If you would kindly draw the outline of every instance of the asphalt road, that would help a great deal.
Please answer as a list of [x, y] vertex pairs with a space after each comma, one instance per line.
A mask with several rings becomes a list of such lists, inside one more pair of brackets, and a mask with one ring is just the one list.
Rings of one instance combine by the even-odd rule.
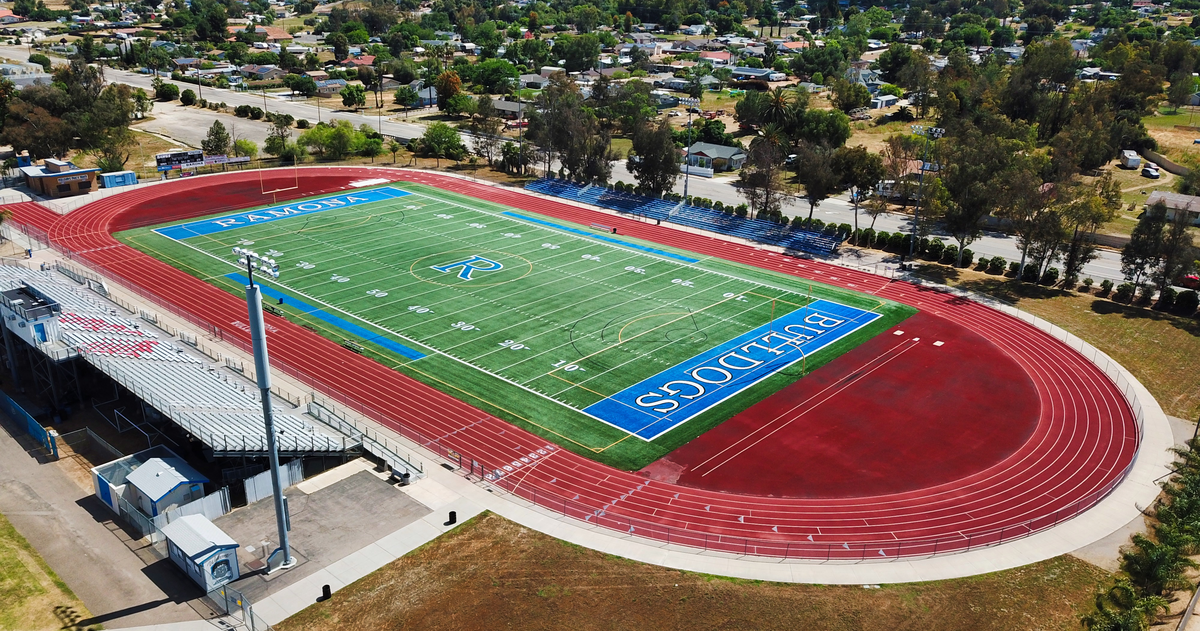
[[[152, 114], [157, 120], [144, 127], [198, 147], [212, 119], [220, 119], [233, 125], [239, 135], [261, 144], [266, 135], [267, 124], [182, 106], [177, 103], [168, 104], [156, 103]], [[225, 102], [229, 106], [248, 105], [289, 114], [298, 119], [318, 120], [317, 107], [303, 100], [292, 101], [286, 96], [204, 88], [204, 98]], [[419, 124], [363, 115], [344, 110], [331, 111], [322, 107], [320, 120], [339, 119], [348, 120], [357, 127], [364, 124], [380, 129], [383, 134], [404, 139], [419, 137], [425, 129]], [[729, 175], [711, 178], [691, 177], [686, 179], [688, 194], [734, 204], [744, 202]], [[1001, 256], [1010, 261], [1019, 260], [1020, 251], [1013, 237], [999, 233], [988, 233], [968, 246], [979, 257]], [[1083, 275], [1097, 280], [1122, 281], [1119, 252], [1102, 249], [1097, 259], [1085, 267]], [[853, 209], [846, 196], [825, 200], [815, 211], [814, 216], [826, 222], [854, 224]], [[154, 76], [106, 68], [106, 79], [150, 90]], [[875, 230], [893, 231], [912, 229], [907, 216], [887, 214], [877, 218]], [[787, 216], [808, 215], [808, 203], [801, 197], [787, 201], [784, 211]], [[613, 165], [612, 180], [635, 181], [622, 160]], [[27, 53], [24, 47], [0, 46], [0, 53], [15, 59], [27, 59]], [[686, 178], [681, 177], [673, 190], [683, 194]], [[859, 226], [870, 225], [870, 217], [860, 213]], [[189, 84], [178, 83], [182, 89]]]

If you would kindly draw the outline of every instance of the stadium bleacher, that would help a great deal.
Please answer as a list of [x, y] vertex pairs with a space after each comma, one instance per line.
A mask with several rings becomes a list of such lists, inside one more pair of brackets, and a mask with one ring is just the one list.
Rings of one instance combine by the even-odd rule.
[[819, 232], [792, 228], [787, 225], [765, 220], [742, 218], [716, 210], [623, 192], [595, 185], [586, 186], [562, 179], [544, 178], [526, 184], [527, 190], [660, 221], [669, 222], [746, 239], [751, 241], [819, 255], [827, 255], [835, 252], [842, 240]]
[[[59, 303], [63, 311], [58, 320], [62, 343], [207, 445], [217, 455], [251, 454], [266, 452], [266, 437], [263, 425], [259, 391], [255, 385], [219, 367], [211, 365], [179, 344], [163, 340], [153, 331], [121, 316], [113, 306], [51, 270], [36, 270], [0, 264], [0, 289], [6, 290], [25, 284], [36, 288]], [[324, 431], [300, 415], [276, 412], [275, 418], [280, 452], [286, 453], [336, 452], [345, 450], [350, 440], [332, 431]]]

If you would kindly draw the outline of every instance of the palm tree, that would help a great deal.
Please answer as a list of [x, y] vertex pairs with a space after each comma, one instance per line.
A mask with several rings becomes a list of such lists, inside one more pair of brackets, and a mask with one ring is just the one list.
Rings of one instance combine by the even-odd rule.
[[783, 87], [777, 87], [766, 93], [762, 113], [762, 118], [765, 123], [773, 123], [779, 125], [784, 124], [789, 115], [791, 103], [794, 101], [794, 91]]
[[1168, 601], [1160, 596], [1139, 597], [1136, 588], [1126, 579], [1121, 579], [1105, 592], [1098, 593], [1095, 597], [1096, 611], [1081, 617], [1081, 624], [1089, 631], [1146, 631], [1158, 612], [1166, 612], [1170, 609]]
[[1176, 547], [1153, 541], [1139, 533], [1132, 536], [1132, 548], [1122, 551], [1121, 567], [1129, 576], [1132, 584], [1148, 594], [1160, 595], [1171, 589], [1191, 587], [1183, 575], [1187, 569], [1197, 567], [1196, 563], [1183, 555], [1182, 551]]

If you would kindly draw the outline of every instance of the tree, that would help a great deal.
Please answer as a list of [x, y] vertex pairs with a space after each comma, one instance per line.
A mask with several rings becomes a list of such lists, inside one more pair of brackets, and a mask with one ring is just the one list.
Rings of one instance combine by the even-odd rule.
[[52, 63], [49, 57], [43, 54], [36, 53], [29, 56], [28, 61], [32, 64], [37, 64], [41, 65], [45, 73], [50, 73], [52, 69]]
[[487, 94], [505, 94], [516, 81], [520, 74], [515, 66], [507, 60], [501, 59], [488, 59], [478, 63], [474, 70], [474, 82], [480, 85]]
[[214, 120], [208, 131], [206, 138], [201, 143], [203, 151], [206, 155], [226, 155], [232, 142], [230, 135], [223, 124], [218, 120]]
[[382, 140], [378, 138], [368, 138], [363, 142], [361, 147], [358, 152], [360, 156], [370, 157], [373, 163], [376, 157], [384, 152], [384, 149]]
[[856, 109], [867, 107], [870, 103], [871, 98], [870, 93], [865, 85], [851, 82], [845, 79], [837, 79], [832, 86], [832, 102], [835, 108], [844, 112], [849, 112]]
[[464, 93], [459, 93], [448, 99], [443, 110], [448, 115], [453, 116], [472, 115], [475, 109], [476, 100]]
[[134, 93], [134, 102], [137, 118], [142, 118], [153, 109], [153, 102], [148, 96], [144, 89], [138, 87]]
[[1149, 278], [1160, 266], [1164, 248], [1163, 234], [1166, 223], [1165, 213], [1166, 209], [1165, 205], [1157, 204], [1144, 213], [1132, 231], [1130, 241], [1123, 247], [1121, 257], [1121, 268], [1125, 279], [1137, 285], [1141, 285], [1143, 280]]
[[183, 106], [191, 106], [195, 104], [197, 100], [196, 92], [190, 89], [184, 89], [180, 96], [180, 101]]
[[344, 86], [339, 92], [344, 106], [354, 108], [357, 112], [357, 109], [365, 106], [366, 102], [366, 94], [364, 86], [356, 84]]
[[768, 123], [761, 128], [759, 134], [751, 143], [745, 164], [739, 175], [740, 193], [746, 198], [752, 212], [760, 219], [781, 219], [783, 199], [789, 191], [781, 176], [787, 146], [789, 141], [781, 125], [774, 123]]
[[154, 87], [155, 91], [155, 98], [160, 101], [169, 102], [178, 99], [180, 95], [180, 91], [177, 85], [163, 82], [161, 79], [156, 78]]
[[841, 184], [850, 190], [854, 211], [854, 227], [857, 245], [858, 223], [858, 212], [860, 201], [872, 192], [885, 173], [883, 160], [878, 154], [868, 152], [863, 145], [851, 148], [843, 147], [834, 152], [831, 162], [832, 170], [838, 177]]
[[583, 34], [578, 36], [562, 35], [555, 39], [554, 51], [557, 56], [564, 60], [564, 68], [569, 73], [586, 71], [595, 68], [598, 62], [601, 49], [599, 38], [592, 34]]
[[643, 121], [642, 126], [632, 135], [632, 148], [628, 157], [627, 168], [633, 174], [640, 188], [651, 196], [660, 197], [663, 193], [672, 190], [680, 172], [680, 153], [674, 142], [671, 126], [665, 120], [655, 124], [649, 121]]
[[332, 47], [335, 60], [342, 61], [348, 58], [349, 54], [349, 40], [345, 34], [339, 32], [335, 32], [326, 36], [325, 41], [326, 45]]
[[808, 109], [800, 117], [796, 137], [809, 143], [834, 148], [844, 145], [851, 135], [849, 119], [845, 113], [836, 110]]
[[807, 224], [811, 226], [813, 213], [818, 206], [833, 193], [839, 182], [839, 176], [834, 170], [832, 164], [832, 151], [825, 146], [807, 142], [802, 142], [798, 150], [796, 163], [797, 178], [805, 190], [805, 196], [811, 208], [807, 218]]
[[1197, 567], [1178, 547], [1154, 541], [1139, 533], [1132, 535], [1132, 545], [1121, 553], [1121, 568], [1128, 575], [1131, 584], [1146, 594], [1160, 596], [1171, 590], [1178, 589], [1187, 589], [1192, 586], [1185, 576], [1186, 570]]
[[419, 93], [413, 87], [405, 85], [397, 89], [394, 96], [395, 103], [409, 109], [420, 100]]
[[438, 75], [434, 83], [437, 94], [437, 105], [439, 110], [445, 110], [450, 99], [460, 93], [462, 83], [458, 73], [452, 70], [447, 70]]
[[233, 142], [233, 154], [238, 157], [246, 157], [253, 159], [258, 155], [258, 147], [254, 142], [247, 139], [238, 139]]
[[277, 118], [273, 121], [264, 144], [264, 151], [268, 154], [281, 157], [289, 152], [289, 141], [291, 137], [291, 133], [290, 122]]
[[1147, 631], [1158, 612], [1169, 612], [1169, 602], [1160, 595], [1141, 596], [1129, 580], [1122, 578], [1107, 590], [1096, 595], [1094, 601], [1096, 611], [1083, 616], [1081, 620], [1083, 626], [1089, 631]]
[[1189, 226], [1188, 212], [1177, 211], [1167, 225], [1162, 244], [1162, 262], [1155, 281], [1160, 291], [1170, 287], [1174, 281], [1184, 274], [1192, 271], [1198, 255]]
[[314, 96], [318, 90], [315, 80], [306, 75], [293, 74], [289, 74], [284, 77], [283, 82], [285, 86], [291, 90], [293, 95], [298, 93], [306, 97]]
[[458, 161], [465, 155], [466, 150], [457, 131], [444, 123], [436, 122], [429, 126], [418, 142], [418, 151], [423, 155], [436, 158], [438, 167], [440, 167], [440, 159], [447, 158]]
[[123, 171], [132, 154], [131, 150], [135, 143], [131, 132], [125, 129], [123, 133], [117, 134], [107, 140], [95, 153], [95, 165], [103, 172]]
[[[956, 137], [939, 140], [935, 147], [935, 153], [940, 159], [939, 178], [949, 194], [951, 202], [942, 220], [943, 224], [959, 244], [959, 258], [956, 264], [961, 265], [962, 250], [979, 236], [981, 223], [997, 206], [998, 200], [993, 182], [1011, 167], [1015, 156], [1026, 150], [1023, 143], [984, 133], [978, 127], [967, 125]], [[944, 143], [945, 149], [937, 151]]]
[[397, 159], [397, 155], [400, 150], [404, 148], [404, 145], [397, 140], [393, 139], [388, 142], [387, 146], [387, 150], [393, 154], [393, 164], [395, 164]]
[[1167, 92], [1168, 102], [1177, 111], [1182, 106], [1187, 104], [1190, 97], [1195, 93], [1196, 83], [1190, 69], [1185, 70], [1181, 70], [1172, 75], [1170, 80], [1171, 84]]

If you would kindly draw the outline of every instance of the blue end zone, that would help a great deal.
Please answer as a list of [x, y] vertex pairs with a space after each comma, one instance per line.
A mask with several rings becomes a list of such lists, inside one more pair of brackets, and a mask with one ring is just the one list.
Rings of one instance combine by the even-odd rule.
[[543, 221], [507, 211], [501, 213], [502, 215], [569, 233], [590, 238], [624, 247], [649, 253], [668, 258], [688, 263], [696, 263], [699, 259], [692, 258], [671, 252], [591, 233], [586, 231], [567, 227], [547, 221]]
[[677, 365], [586, 408], [584, 412], [646, 440], [652, 440], [743, 390], [848, 335], [879, 318], [879, 314], [823, 300], [819, 300]]
[[286, 218], [300, 216], [337, 208], [343, 208], [362, 204], [382, 201], [410, 195], [410, 193], [391, 187], [384, 187], [305, 201], [290, 205], [266, 208], [171, 226], [154, 230], [158, 234], [176, 240], [180, 240], [195, 236], [211, 234]]
[[[263, 294], [276, 299], [283, 298], [286, 304], [347, 332], [360, 337], [364, 340], [392, 351], [400, 355], [413, 360], [421, 359], [427, 355], [403, 345], [329, 313], [319, 308], [311, 306], [296, 298], [289, 296], [260, 283], [260, 287]], [[225, 276], [244, 284], [249, 284], [248, 278], [238, 273], [232, 273]]]

